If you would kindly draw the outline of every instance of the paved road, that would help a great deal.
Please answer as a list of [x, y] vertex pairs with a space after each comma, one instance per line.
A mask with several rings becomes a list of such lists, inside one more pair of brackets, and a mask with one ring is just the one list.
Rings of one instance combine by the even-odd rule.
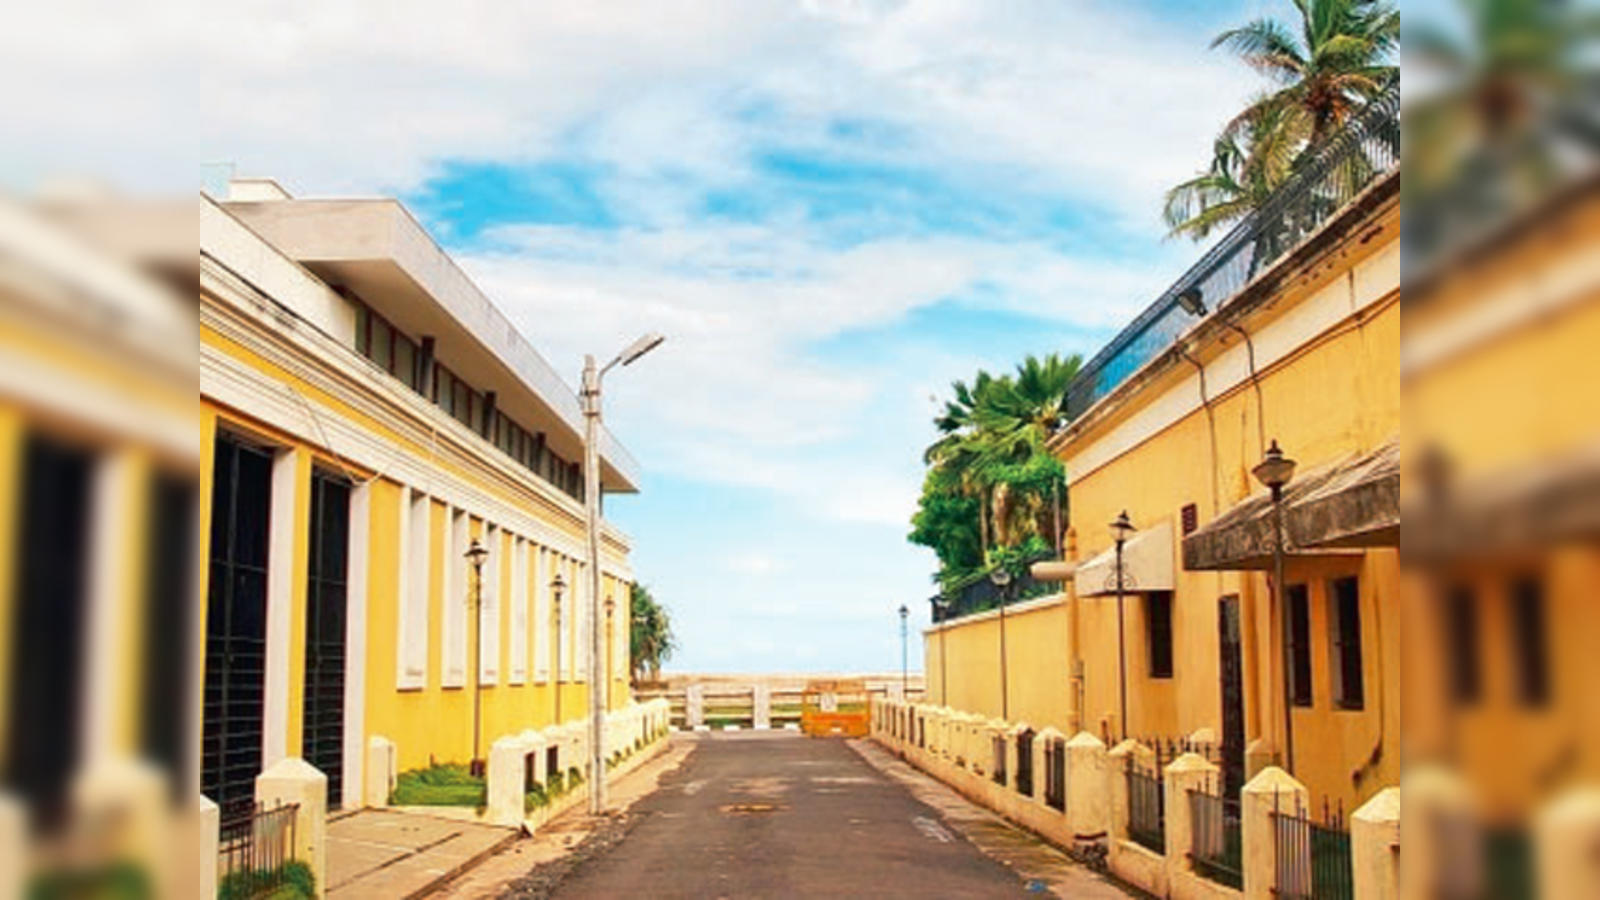
[[788, 733], [704, 734], [682, 768], [664, 778], [656, 793], [634, 805], [629, 835], [610, 850], [583, 862], [556, 887], [557, 898], [664, 897], [995, 897], [1028, 894], [1023, 881], [1009, 869], [985, 856], [942, 822], [938, 814], [866, 762], [841, 741], [809, 739]]

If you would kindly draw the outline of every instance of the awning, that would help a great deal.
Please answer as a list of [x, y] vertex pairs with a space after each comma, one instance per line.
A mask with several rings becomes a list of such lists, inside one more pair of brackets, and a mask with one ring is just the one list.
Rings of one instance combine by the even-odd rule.
[[[1175, 558], [1171, 520], [1163, 521], [1137, 533], [1123, 545], [1123, 589], [1127, 592], [1173, 590], [1175, 582]], [[1116, 550], [1112, 547], [1079, 565], [1074, 574], [1075, 590], [1079, 597], [1113, 594], [1117, 591]]]
[[[1285, 544], [1289, 552], [1301, 554], [1336, 551], [1343, 548], [1399, 546], [1400, 517], [1399, 496], [1399, 445], [1396, 439], [1365, 455], [1357, 456], [1298, 475], [1284, 491]], [[1182, 540], [1185, 570], [1224, 570], [1265, 569], [1271, 566], [1273, 542], [1272, 502], [1265, 492], [1245, 500]]]

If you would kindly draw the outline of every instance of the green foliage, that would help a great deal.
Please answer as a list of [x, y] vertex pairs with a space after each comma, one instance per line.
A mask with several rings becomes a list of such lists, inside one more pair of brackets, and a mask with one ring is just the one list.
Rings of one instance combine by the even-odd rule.
[[1266, 78], [1271, 86], [1225, 125], [1214, 143], [1212, 160], [1204, 171], [1170, 189], [1162, 214], [1173, 234], [1199, 239], [1255, 210], [1299, 168], [1308, 149], [1338, 131], [1360, 107], [1383, 92], [1399, 75], [1392, 59], [1399, 43], [1400, 14], [1388, 0], [1294, 0], [1296, 20], [1292, 25], [1265, 17], [1221, 33], [1211, 46], [1226, 48]]
[[142, 900], [153, 896], [148, 876], [142, 868], [130, 862], [120, 862], [88, 869], [56, 869], [38, 874], [29, 883], [26, 896], [31, 900]]
[[428, 768], [401, 773], [396, 780], [396, 786], [389, 801], [393, 805], [453, 806], [480, 807], [486, 805], [486, 784], [484, 779], [472, 776], [467, 766], [459, 764], [438, 764]]
[[567, 781], [569, 788], [574, 788], [583, 783], [584, 779], [581, 769], [575, 766], [570, 768], [567, 773]]
[[525, 793], [524, 802], [525, 813], [530, 813], [535, 810], [549, 805], [551, 797], [543, 786], [535, 782], [529, 786]]
[[630, 604], [630, 666], [633, 679], [638, 682], [647, 672], [653, 680], [659, 676], [661, 665], [670, 658], [677, 645], [673, 632], [669, 612], [655, 600], [647, 587], [641, 584], [634, 584], [631, 589]]
[[1064, 501], [1064, 467], [1045, 447], [1049, 437], [1067, 423], [1067, 390], [1081, 367], [1081, 357], [1051, 354], [1045, 357], [1027, 356], [1012, 374], [996, 376], [980, 369], [970, 385], [961, 381], [952, 383], [952, 397], [933, 421], [942, 435], [923, 455], [929, 466], [908, 540], [933, 549], [941, 565], [935, 579], [946, 591], [986, 568], [986, 556], [993, 547], [1021, 547], [1032, 539], [1046, 547], [1053, 546], [1057, 504]]
[[[275, 870], [256, 870], [233, 872], [223, 879], [218, 888], [218, 900], [253, 900], [264, 897], [268, 900], [309, 900], [316, 896], [314, 874], [307, 863], [293, 859]], [[268, 888], [276, 882], [278, 886]]]
[[559, 772], [553, 772], [548, 776], [545, 789], [549, 798], [554, 799], [564, 794], [568, 788], [563, 773]]

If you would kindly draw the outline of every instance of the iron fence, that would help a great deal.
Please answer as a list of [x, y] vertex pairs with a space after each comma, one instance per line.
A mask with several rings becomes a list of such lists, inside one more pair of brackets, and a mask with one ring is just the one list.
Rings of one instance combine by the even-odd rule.
[[1047, 741], [1044, 750], [1045, 776], [1045, 797], [1047, 805], [1059, 811], [1065, 811], [1067, 767], [1065, 740], [1061, 738], [1054, 738]]
[[268, 809], [258, 802], [247, 811], [223, 821], [219, 829], [218, 862], [217, 874], [220, 884], [231, 886], [230, 896], [255, 897], [270, 894], [284, 883], [285, 864], [295, 859], [295, 824], [298, 811], [298, 804], [287, 804]]
[[1033, 782], [1033, 745], [1035, 733], [1032, 729], [1026, 729], [1017, 734], [1016, 790], [1023, 795], [1031, 797], [1034, 793]]
[[1273, 814], [1277, 896], [1286, 900], [1350, 900], [1354, 897], [1350, 837], [1341, 809], [1330, 810], [1325, 800], [1320, 821], [1314, 818], [1297, 797], [1293, 810], [1281, 809], [1276, 798]]
[[992, 751], [992, 757], [991, 776], [993, 781], [998, 784], [1005, 785], [1007, 778], [1007, 759], [1009, 748], [1009, 742], [1005, 734], [994, 735], [991, 741]]
[[1024, 561], [1022, 573], [1014, 577], [1004, 589], [992, 583], [988, 570], [973, 575], [929, 599], [932, 621], [937, 623], [1022, 602], [1027, 600], [1060, 592], [1063, 584], [1060, 580], [1036, 580], [1029, 569], [1033, 563], [1054, 558], [1054, 554], [1048, 552]]
[[1132, 322], [1086, 364], [1068, 389], [1066, 417], [1073, 420], [1149, 361], [1169, 347], [1198, 317], [1179, 304], [1180, 295], [1196, 296], [1213, 310], [1243, 290], [1255, 277], [1298, 246], [1371, 184], [1399, 167], [1399, 89], [1398, 80], [1320, 146], [1307, 151], [1295, 175], [1275, 191], [1258, 210], [1234, 227]]
[[1239, 799], [1224, 796], [1218, 784], [1204, 788], [1188, 790], [1191, 820], [1191, 860], [1197, 873], [1219, 883], [1238, 889], [1243, 889], [1241, 821]]
[[1158, 854], [1165, 854], [1165, 800], [1164, 781], [1159, 768], [1152, 770], [1143, 768], [1130, 759], [1125, 770], [1127, 784], [1128, 806], [1127, 832], [1131, 840]]
[[1195, 753], [1215, 764], [1221, 763], [1222, 755], [1221, 743], [1194, 740], [1183, 736], [1178, 737], [1146, 735], [1132, 737], [1139, 743], [1153, 751], [1155, 770], [1159, 773], [1163, 771], [1167, 765], [1185, 753]]

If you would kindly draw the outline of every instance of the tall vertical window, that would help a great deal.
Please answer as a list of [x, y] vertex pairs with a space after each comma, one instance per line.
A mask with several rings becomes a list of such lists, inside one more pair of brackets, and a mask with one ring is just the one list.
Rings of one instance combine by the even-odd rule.
[[1513, 655], [1517, 697], [1524, 705], [1541, 707], [1549, 697], [1547, 643], [1545, 629], [1545, 602], [1543, 581], [1536, 576], [1530, 575], [1517, 578], [1510, 584], [1509, 593], [1511, 631], [1514, 642]]
[[1296, 706], [1310, 707], [1313, 703], [1311, 676], [1310, 625], [1308, 588], [1305, 584], [1288, 585], [1286, 592], [1286, 601], [1289, 630], [1290, 650], [1290, 682], [1289, 686], [1291, 701]]
[[1340, 709], [1357, 710], [1364, 708], [1364, 691], [1359, 579], [1353, 576], [1334, 579], [1328, 583], [1330, 645], [1334, 703]]
[[1444, 600], [1444, 624], [1448, 646], [1446, 664], [1452, 698], [1459, 703], [1474, 703], [1480, 699], [1482, 690], [1479, 650], [1479, 624], [1477, 596], [1469, 585], [1456, 585], [1449, 590]]
[[1169, 591], [1153, 591], [1145, 594], [1144, 606], [1149, 677], [1154, 678], [1169, 678], [1173, 677], [1172, 606], [1173, 594]]

